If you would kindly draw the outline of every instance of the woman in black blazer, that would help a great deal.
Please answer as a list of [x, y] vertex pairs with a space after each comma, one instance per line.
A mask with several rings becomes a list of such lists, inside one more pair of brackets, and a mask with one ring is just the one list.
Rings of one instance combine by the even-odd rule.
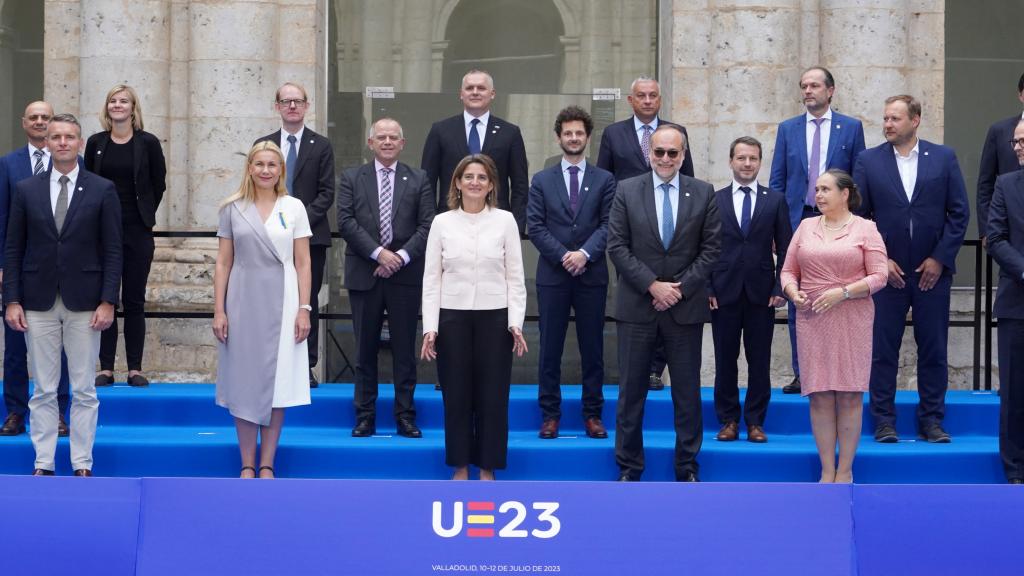
[[[146, 286], [154, 252], [153, 228], [155, 224], [155, 215], [166, 188], [166, 166], [161, 146], [157, 137], [143, 130], [142, 110], [136, 92], [129, 86], [117, 85], [108, 92], [100, 117], [101, 124], [105, 131], [94, 134], [87, 141], [84, 160], [86, 169], [114, 182], [121, 204], [123, 235], [122, 305], [123, 309], [126, 357], [128, 370], [127, 383], [132, 386], [148, 386], [148, 381], [141, 373], [145, 331], [144, 307]], [[118, 328], [115, 323], [101, 335], [100, 361], [101, 369], [96, 378], [96, 386], [108, 386], [112, 384]]]

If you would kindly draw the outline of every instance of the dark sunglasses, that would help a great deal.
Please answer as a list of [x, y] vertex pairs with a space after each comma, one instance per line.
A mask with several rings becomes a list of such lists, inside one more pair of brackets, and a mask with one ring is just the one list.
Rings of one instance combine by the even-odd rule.
[[667, 149], [657, 148], [653, 150], [653, 152], [656, 158], [661, 158], [667, 154], [670, 159], [675, 159], [680, 155], [681, 151], [674, 149]]

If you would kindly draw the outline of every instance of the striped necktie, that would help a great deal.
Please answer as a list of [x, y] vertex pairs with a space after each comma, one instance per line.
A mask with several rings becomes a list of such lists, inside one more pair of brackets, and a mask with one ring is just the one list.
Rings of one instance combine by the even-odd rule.
[[391, 168], [383, 168], [380, 170], [381, 176], [380, 199], [380, 235], [381, 245], [386, 248], [391, 244], [393, 234], [391, 221], [392, 211], [392, 185], [390, 176]]
[[33, 154], [34, 159], [35, 158], [33, 170], [33, 175], [37, 175], [44, 171], [45, 167], [43, 161], [44, 155], [42, 150], [37, 149]]

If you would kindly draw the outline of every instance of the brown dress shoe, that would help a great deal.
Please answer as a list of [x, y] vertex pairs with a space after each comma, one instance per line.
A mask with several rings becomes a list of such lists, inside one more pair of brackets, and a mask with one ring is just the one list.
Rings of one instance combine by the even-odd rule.
[[607, 431], [599, 417], [592, 417], [585, 420], [585, 428], [587, 436], [591, 438], [604, 439], [608, 437]]
[[757, 425], [748, 426], [747, 438], [749, 442], [759, 443], [763, 443], [767, 442], [767, 437], [762, 427]]
[[25, 432], [25, 427], [24, 416], [14, 413], [9, 413], [0, 430], [0, 436], [15, 436]]
[[738, 437], [738, 425], [736, 421], [732, 421], [724, 424], [716, 436], [716, 440], [721, 441], [735, 441]]
[[92, 477], [93, 475], [90, 469], [76, 469], [73, 474], [74, 476], [83, 477]]
[[542, 424], [539, 433], [539, 437], [542, 439], [553, 439], [558, 437], [559, 431], [559, 421], [556, 419], [546, 419]]
[[70, 432], [69, 427], [63, 415], [60, 415], [58, 425], [58, 437], [68, 437]]
[[55, 474], [53, 470], [41, 469], [35, 468], [32, 474], [34, 476], [54, 476]]

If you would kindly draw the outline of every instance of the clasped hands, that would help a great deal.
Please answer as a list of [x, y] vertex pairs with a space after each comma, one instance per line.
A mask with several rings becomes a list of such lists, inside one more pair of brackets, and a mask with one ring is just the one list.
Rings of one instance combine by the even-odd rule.
[[653, 298], [652, 304], [657, 311], [665, 311], [682, 300], [681, 284], [678, 282], [667, 282], [656, 280], [649, 286], [648, 291]]
[[842, 287], [828, 289], [812, 301], [805, 291], [797, 289], [787, 289], [787, 295], [796, 308], [802, 310], [810, 310], [816, 313], [823, 313], [834, 308], [845, 299]]
[[383, 278], [389, 278], [400, 269], [404, 266], [405, 263], [402, 257], [395, 252], [385, 248], [380, 251], [377, 257], [378, 267], [373, 271], [373, 276]]
[[573, 276], [578, 276], [585, 272], [586, 268], [587, 260], [586, 256], [581, 250], [566, 252], [561, 259], [562, 267]]

